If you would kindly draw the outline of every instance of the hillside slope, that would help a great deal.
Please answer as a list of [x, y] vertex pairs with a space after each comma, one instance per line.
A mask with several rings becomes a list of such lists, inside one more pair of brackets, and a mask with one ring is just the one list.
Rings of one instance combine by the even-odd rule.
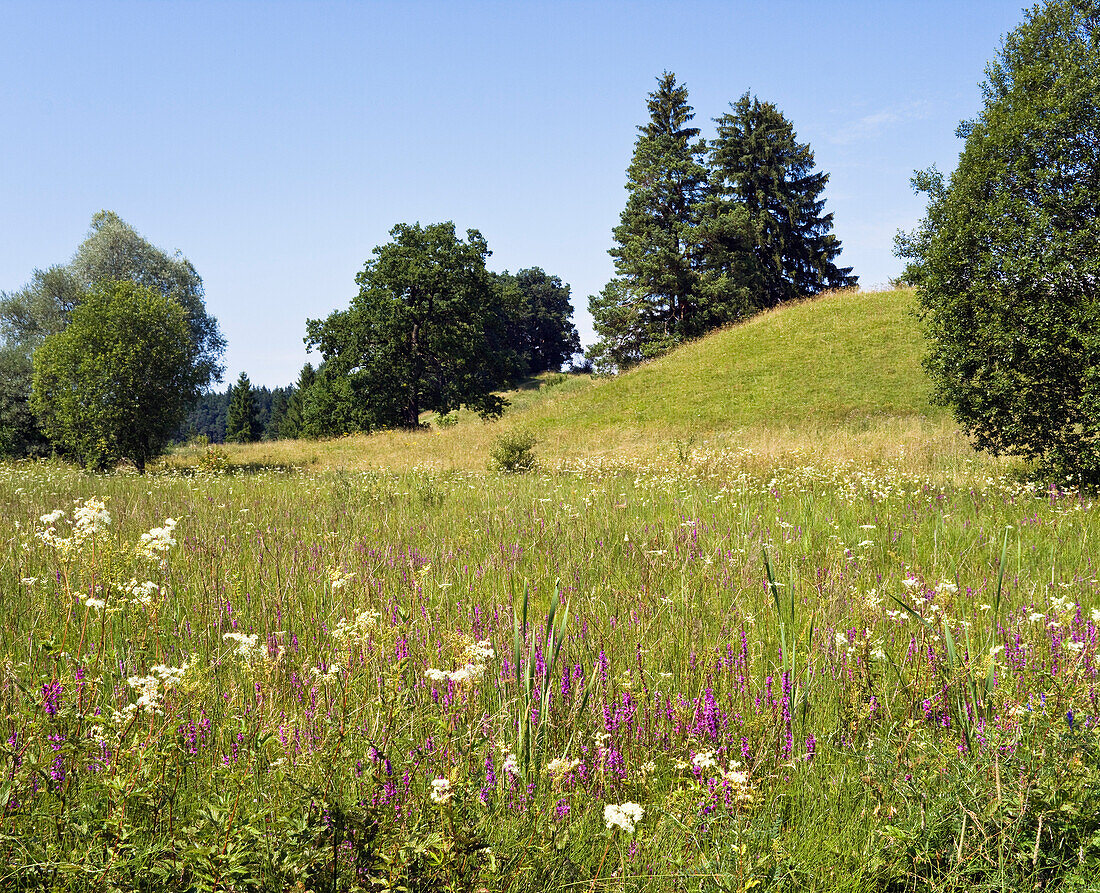
[[[539, 437], [538, 455], [549, 462], [598, 456], [642, 457], [682, 450], [685, 443], [719, 450], [734, 446], [769, 454], [829, 450], [845, 456], [922, 451], [929, 456], [969, 450], [945, 411], [928, 403], [929, 383], [920, 365], [924, 340], [911, 313], [912, 291], [834, 293], [775, 310], [685, 345], [667, 355], [613, 378], [551, 375], [507, 395], [512, 403], [502, 420], [488, 424], [463, 411], [454, 427], [418, 432], [390, 432], [318, 442], [280, 442], [231, 448], [231, 460], [239, 463], [402, 468], [423, 464], [444, 468], [484, 468], [493, 442], [503, 433], [522, 428]], [[176, 461], [189, 462], [191, 454], [182, 450]]]
[[532, 422], [543, 416], [567, 427], [594, 428], [662, 425], [704, 433], [766, 424], [837, 423], [868, 417], [941, 416], [943, 411], [929, 406], [929, 383], [919, 364], [924, 341], [911, 312], [912, 292], [900, 291], [833, 294], [781, 308], [712, 334], [630, 372], [596, 384], [587, 391], [532, 411]]

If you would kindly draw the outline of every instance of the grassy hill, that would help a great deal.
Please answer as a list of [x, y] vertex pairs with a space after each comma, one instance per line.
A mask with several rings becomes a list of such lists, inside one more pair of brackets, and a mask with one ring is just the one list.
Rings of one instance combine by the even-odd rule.
[[[231, 461], [240, 463], [402, 468], [424, 464], [442, 468], [484, 468], [492, 443], [504, 432], [524, 428], [539, 437], [538, 455], [548, 463], [590, 457], [645, 458], [692, 449], [752, 451], [769, 460], [793, 452], [863, 459], [922, 453], [927, 459], [971, 453], [945, 411], [928, 403], [929, 383], [921, 368], [922, 336], [911, 313], [912, 291], [841, 292], [787, 306], [717, 332], [626, 373], [610, 378], [550, 375], [507, 394], [512, 404], [502, 420], [488, 424], [463, 411], [453, 427], [413, 433], [393, 432], [318, 442], [280, 442], [231, 448]], [[171, 461], [189, 463], [195, 453], [184, 449]]]

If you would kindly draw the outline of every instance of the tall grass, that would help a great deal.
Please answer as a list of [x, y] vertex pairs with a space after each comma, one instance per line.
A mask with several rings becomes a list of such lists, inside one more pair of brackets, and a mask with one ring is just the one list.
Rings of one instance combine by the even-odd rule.
[[[689, 450], [684, 455], [572, 461], [530, 476], [435, 471], [218, 474], [93, 477], [56, 465], [0, 467], [0, 662], [0, 889], [853, 890], [1088, 888], [1100, 851], [1096, 747], [1097, 508], [1080, 495], [1039, 491], [961, 463], [937, 478], [922, 464], [767, 463], [744, 453]], [[75, 510], [101, 499], [112, 521], [72, 540]], [[642, 807], [633, 833], [604, 815], [624, 803]]]

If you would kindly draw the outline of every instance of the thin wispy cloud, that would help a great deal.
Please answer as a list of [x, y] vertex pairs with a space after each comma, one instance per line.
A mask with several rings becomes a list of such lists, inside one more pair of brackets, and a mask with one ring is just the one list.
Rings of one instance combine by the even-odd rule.
[[835, 145], [847, 146], [875, 139], [879, 137], [892, 127], [903, 122], [927, 118], [931, 113], [931, 103], [921, 100], [894, 107], [882, 109], [840, 126], [835, 132], [828, 137], [829, 142]]

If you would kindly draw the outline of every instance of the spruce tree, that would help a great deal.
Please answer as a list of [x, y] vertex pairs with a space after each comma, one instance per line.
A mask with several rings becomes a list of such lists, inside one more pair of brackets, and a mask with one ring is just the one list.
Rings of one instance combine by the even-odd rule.
[[[675, 74], [665, 71], [648, 101], [650, 120], [640, 127], [627, 177], [628, 201], [613, 234], [618, 246], [610, 250], [622, 288], [641, 300], [632, 330], [646, 332], [646, 340], [637, 348], [640, 357], [655, 354], [683, 338], [697, 335], [698, 224], [707, 186], [707, 170], [704, 163], [706, 144], [695, 127], [688, 126], [694, 116], [685, 85], [677, 84]], [[607, 326], [622, 325], [620, 304], [612, 319], [606, 310], [607, 302], [591, 298], [590, 305], [597, 331], [603, 338], [614, 337]]]
[[711, 215], [722, 228], [746, 235], [738, 240], [738, 257], [745, 240], [751, 242], [755, 263], [752, 268], [742, 266], [742, 276], [748, 276], [758, 309], [764, 309], [793, 298], [816, 294], [826, 289], [856, 286], [857, 278], [851, 275], [851, 268], [839, 268], [833, 263], [842, 246], [832, 231], [832, 214], [823, 214], [824, 201], [821, 197], [829, 175], [815, 171], [814, 155], [808, 144], [798, 142], [792, 123], [771, 103], [763, 103], [746, 93], [718, 120], [717, 138], [710, 147], [714, 201]]
[[258, 440], [262, 431], [255, 398], [250, 381], [246, 373], [242, 371], [235, 385], [231, 390], [227, 415], [226, 432], [226, 441], [244, 443]]
[[307, 362], [301, 370], [297, 384], [291, 387], [286, 409], [278, 427], [277, 436], [287, 438], [297, 438], [307, 436], [304, 427], [304, 403], [309, 391], [315, 380], [316, 374], [313, 365]]

